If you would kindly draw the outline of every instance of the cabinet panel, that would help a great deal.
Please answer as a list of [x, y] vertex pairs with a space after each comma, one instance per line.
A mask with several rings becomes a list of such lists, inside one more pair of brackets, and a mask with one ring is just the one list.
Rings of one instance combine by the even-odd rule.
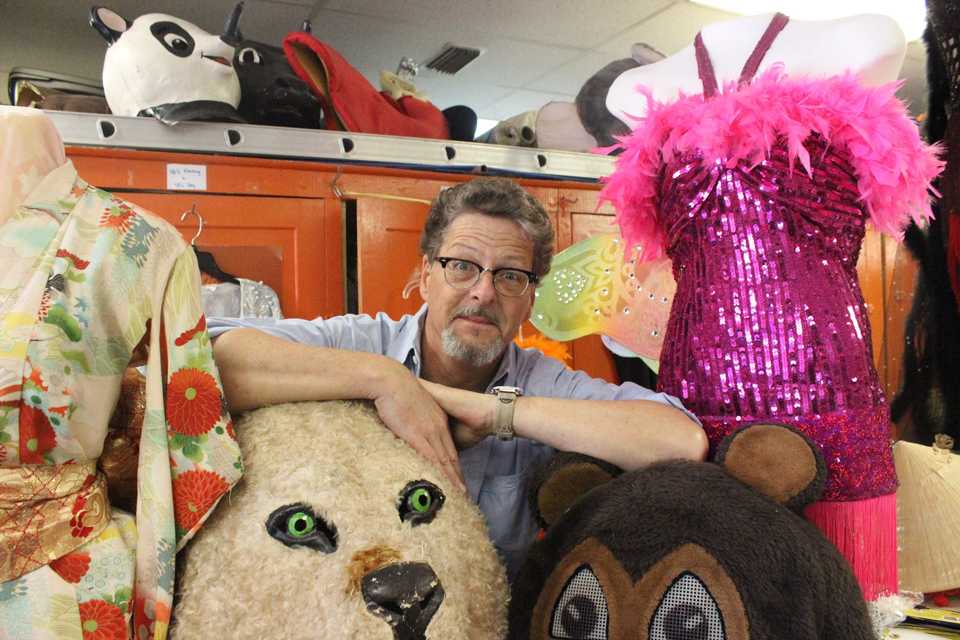
[[188, 194], [125, 193], [117, 191], [118, 196], [144, 207], [175, 225], [189, 242], [197, 230], [197, 218], [191, 215], [180, 221], [181, 214], [195, 206], [204, 223], [202, 232], [196, 241], [197, 248], [211, 252], [221, 268], [234, 275], [265, 282], [277, 292], [285, 316], [309, 318], [343, 313], [343, 278], [339, 204], [321, 199], [276, 198]]
[[359, 313], [373, 315], [381, 311], [396, 319], [405, 314], [414, 313], [424, 303], [417, 288], [413, 288], [407, 300], [402, 297], [403, 289], [413, 277], [421, 262], [419, 247], [420, 236], [429, 209], [427, 204], [365, 197], [359, 197], [357, 201], [357, 268]]

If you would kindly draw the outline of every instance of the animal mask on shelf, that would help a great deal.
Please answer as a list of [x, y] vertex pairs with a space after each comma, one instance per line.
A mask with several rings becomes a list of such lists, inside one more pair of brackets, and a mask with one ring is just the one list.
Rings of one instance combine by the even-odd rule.
[[188, 120], [243, 122], [236, 108], [240, 101], [240, 83], [232, 64], [235, 49], [221, 39], [180, 18], [159, 13], [143, 15], [131, 22], [110, 9], [94, 6], [90, 14], [90, 24], [109, 44], [104, 60], [103, 81], [105, 95], [112, 113], [123, 116], [153, 116], [167, 124]]
[[239, 112], [249, 122], [256, 124], [317, 129], [323, 129], [323, 108], [304, 81], [293, 72], [281, 47], [246, 39], [239, 28], [244, 2], [238, 2], [228, 20], [223, 39], [235, 47], [233, 65], [239, 77], [241, 92]]

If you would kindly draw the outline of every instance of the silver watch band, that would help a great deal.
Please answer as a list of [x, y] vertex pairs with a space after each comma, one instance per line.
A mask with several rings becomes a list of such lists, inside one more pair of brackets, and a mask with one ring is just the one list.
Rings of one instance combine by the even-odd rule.
[[514, 438], [513, 420], [514, 416], [516, 401], [521, 394], [520, 388], [512, 387], [494, 387], [492, 391], [497, 395], [497, 405], [493, 430], [498, 439], [508, 441]]

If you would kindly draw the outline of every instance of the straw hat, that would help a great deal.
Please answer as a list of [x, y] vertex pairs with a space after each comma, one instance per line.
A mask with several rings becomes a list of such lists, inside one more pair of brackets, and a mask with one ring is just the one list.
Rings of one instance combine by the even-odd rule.
[[960, 587], [960, 458], [952, 453], [953, 439], [943, 434], [938, 434], [932, 447], [901, 441], [894, 445], [894, 458], [900, 485], [897, 495], [899, 552], [898, 557], [900, 586], [901, 590], [929, 593]]

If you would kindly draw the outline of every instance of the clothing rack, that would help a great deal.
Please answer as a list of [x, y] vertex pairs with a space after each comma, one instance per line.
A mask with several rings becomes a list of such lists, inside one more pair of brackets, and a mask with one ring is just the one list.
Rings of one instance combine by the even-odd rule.
[[477, 143], [242, 124], [186, 122], [168, 126], [152, 118], [51, 111], [46, 111], [57, 127], [66, 145], [108, 147], [282, 158], [325, 162], [374, 164], [445, 171], [516, 175], [528, 177], [583, 180], [592, 182], [613, 172], [614, 158], [602, 155], [543, 149], [534, 149]]

